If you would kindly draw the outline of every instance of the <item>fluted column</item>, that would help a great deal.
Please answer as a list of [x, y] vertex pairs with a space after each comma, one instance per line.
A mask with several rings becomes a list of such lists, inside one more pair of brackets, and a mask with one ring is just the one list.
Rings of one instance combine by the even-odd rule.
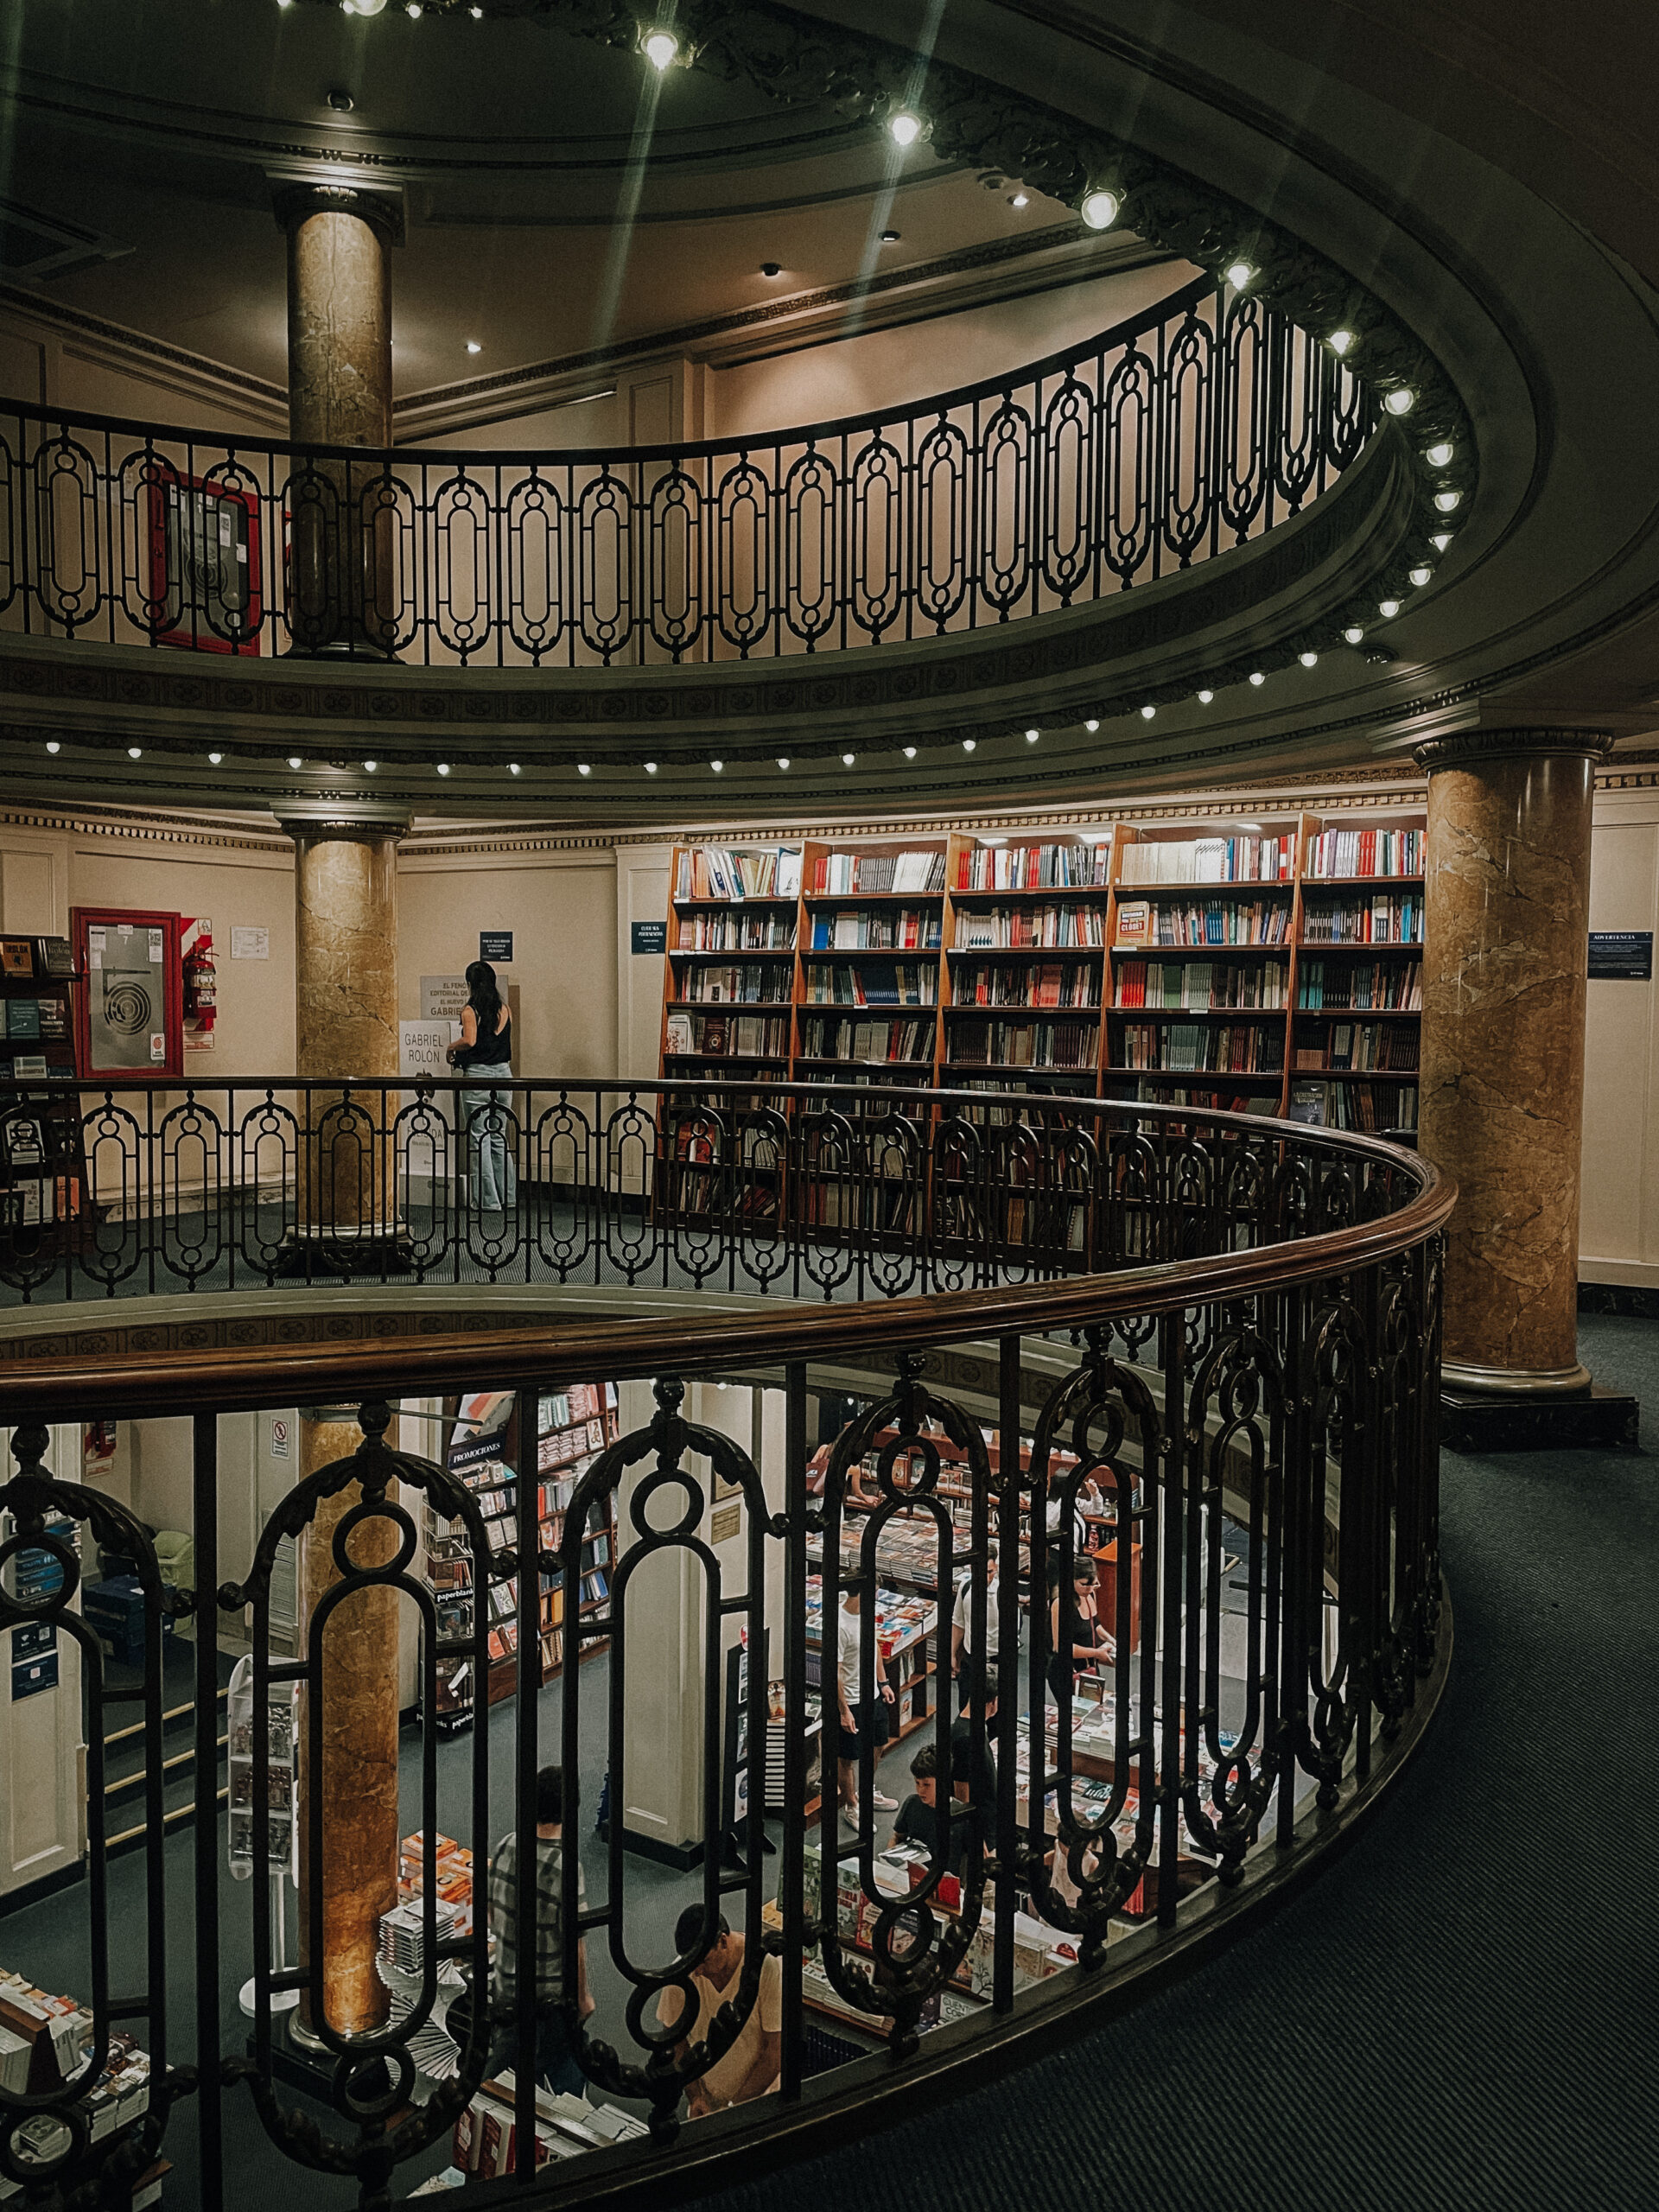
[[[276, 196], [276, 218], [286, 232], [290, 437], [298, 444], [386, 449], [391, 443], [391, 317], [390, 250], [397, 237], [398, 211], [393, 201], [347, 187], [310, 184], [284, 187]], [[390, 654], [396, 634], [397, 596], [389, 492], [378, 463], [296, 457], [286, 493], [291, 542], [289, 620], [295, 652]]]
[[1449, 1228], [1445, 1306], [1445, 1381], [1453, 1389], [1548, 1393], [1587, 1389], [1591, 1377], [1578, 1360], [1576, 1305], [1592, 771], [1611, 741], [1595, 732], [1524, 728], [1478, 732], [1432, 741], [1417, 751], [1429, 775], [1420, 1150], [1457, 1179], [1460, 1198]]

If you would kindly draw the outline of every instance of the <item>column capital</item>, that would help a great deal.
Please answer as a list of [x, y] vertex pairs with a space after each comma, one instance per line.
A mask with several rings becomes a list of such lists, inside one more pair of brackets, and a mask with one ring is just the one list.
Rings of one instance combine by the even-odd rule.
[[296, 840], [348, 839], [368, 842], [400, 838], [410, 830], [412, 817], [408, 809], [389, 801], [319, 798], [315, 800], [294, 800], [283, 803], [276, 816], [282, 830]]
[[332, 182], [302, 180], [272, 180], [272, 206], [278, 227], [288, 233], [309, 217], [320, 213], [353, 214], [375, 230], [386, 245], [401, 245], [404, 241], [404, 217], [401, 194]]
[[1429, 775], [1446, 768], [1471, 768], [1509, 760], [1546, 757], [1584, 757], [1599, 763], [1608, 758], [1615, 740], [1611, 731], [1549, 727], [1518, 727], [1463, 731], [1428, 740], [1414, 748], [1414, 759]]

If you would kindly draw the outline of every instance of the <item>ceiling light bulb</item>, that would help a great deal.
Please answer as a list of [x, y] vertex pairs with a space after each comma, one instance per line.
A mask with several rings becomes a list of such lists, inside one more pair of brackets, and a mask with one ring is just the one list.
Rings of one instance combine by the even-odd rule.
[[287, 764], [290, 769], [297, 770], [304, 765], [302, 757], [296, 756], [289, 756]]
[[1391, 391], [1384, 396], [1383, 407], [1392, 415], [1402, 416], [1409, 412], [1414, 404], [1414, 391], [1404, 387]]
[[1315, 652], [1308, 651], [1301, 653], [1299, 657], [1300, 663], [1305, 668], [1311, 669], [1317, 665], [1318, 657]]
[[127, 751], [130, 758], [136, 760], [142, 757], [142, 748], [136, 747], [130, 747]]
[[970, 753], [976, 749], [976, 741], [971, 738], [962, 741], [963, 751]]
[[778, 756], [778, 765], [780, 770], [785, 772], [789, 769], [791, 763], [789, 756]]
[[450, 772], [450, 765], [446, 763], [439, 763], [436, 767], [436, 772], [439, 776], [447, 778]]
[[1455, 448], [1452, 442], [1443, 440], [1426, 450], [1424, 458], [1432, 466], [1439, 467], [1446, 466], [1453, 460]]
[[1034, 744], [1039, 741], [1040, 732], [1033, 728], [1025, 731], [1025, 740], [1027, 744]]
[[1427, 565], [1421, 565], [1411, 569], [1409, 579], [1414, 587], [1420, 588], [1425, 586], [1430, 582], [1433, 571]]
[[891, 137], [900, 148], [907, 148], [915, 143], [920, 135], [922, 127], [919, 118], [907, 111], [900, 111], [889, 118], [887, 127]]
[[724, 762], [721, 760], [711, 760], [710, 766], [712, 772], [717, 774], [723, 772]]
[[1452, 541], [1450, 533], [1444, 532], [1434, 535], [1430, 541], [1437, 550], [1443, 552], [1447, 549]]
[[1352, 645], [1357, 645], [1362, 642], [1364, 633], [1363, 628], [1358, 626], [1351, 626], [1344, 629], [1343, 635], [1346, 642]]
[[[48, 741], [45, 747], [49, 755], [56, 755], [60, 749], [59, 741]], [[210, 757], [215, 760], [219, 756], [214, 755]]]
[[1212, 702], [1214, 696], [1213, 690], [1203, 689], [1197, 693], [1198, 701], [1201, 703], [1207, 704]]
[[1230, 265], [1226, 271], [1226, 281], [1237, 291], [1242, 291], [1247, 288], [1255, 273], [1252, 265], [1240, 259]]
[[1120, 202], [1114, 194], [1104, 188], [1096, 188], [1086, 194], [1081, 204], [1079, 212], [1085, 225], [1091, 229], [1100, 231], [1109, 228], [1116, 219], [1119, 212]]
[[1344, 327], [1332, 333], [1327, 341], [1332, 350], [1340, 358], [1344, 357], [1357, 340], [1353, 332]]
[[1155, 706], [1150, 703], [1144, 704], [1141, 711], [1142, 718], [1149, 721], [1155, 716]]
[[1265, 681], [1264, 674], [1260, 671], [1250, 672], [1248, 681], [1252, 687], [1260, 687]]
[[514, 776], [519, 775], [521, 772], [521, 764], [514, 763], [509, 763], [509, 773]]
[[469, 9], [469, 15], [475, 20], [481, 20], [484, 14], [483, 9], [479, 6], [474, 6]]
[[658, 28], [651, 31], [645, 39], [643, 49], [647, 58], [659, 72], [666, 70], [674, 61], [679, 53], [679, 42], [676, 33], [665, 28]]
[[1379, 612], [1383, 620], [1391, 620], [1399, 613], [1401, 602], [1394, 598], [1382, 600], [1379, 603]]
[[649, 761], [644, 764], [645, 772], [650, 775], [654, 775], [658, 771], [658, 764], [653, 761]]
[[880, 242], [888, 244], [899, 242], [901, 234], [895, 229], [887, 228], [880, 232]]
[[1024, 207], [1029, 204], [1029, 197], [1024, 191], [1016, 193], [1010, 197], [1010, 204], [1017, 209]]
[[474, 340], [468, 340], [466, 344], [466, 351], [470, 355], [479, 355], [482, 350], [480, 342]]
[[917, 748], [912, 746], [907, 746], [902, 748], [904, 756], [908, 760], [912, 760], [916, 757]]
[[374, 760], [365, 760], [362, 764], [365, 772], [372, 774], [377, 772], [378, 763]]
[[1444, 513], [1452, 513], [1460, 504], [1462, 493], [1454, 490], [1440, 493], [1436, 498], [1435, 504], [1438, 510]]
[[591, 773], [591, 768], [590, 764], [583, 763], [579, 763], [576, 769], [580, 776], [586, 777]]
[[406, 0], [405, 13], [412, 19], [419, 19], [423, 13], [421, 0]]
[[1085, 730], [1091, 734], [1097, 732], [1100, 726], [1098, 719], [1091, 718], [1085, 721], [1084, 725]]
[[223, 757], [222, 753], [215, 751], [208, 753], [207, 758], [212, 765], [217, 766], [222, 763]]
[[855, 764], [855, 754], [850, 752], [842, 753], [842, 758], [843, 765], [849, 767]]

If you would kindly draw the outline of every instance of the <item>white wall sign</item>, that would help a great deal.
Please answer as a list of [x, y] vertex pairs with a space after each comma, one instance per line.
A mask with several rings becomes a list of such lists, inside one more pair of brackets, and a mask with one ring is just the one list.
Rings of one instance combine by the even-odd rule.
[[271, 1458], [287, 1459], [290, 1455], [290, 1429], [289, 1419], [285, 1416], [272, 1416], [270, 1421], [269, 1435], [269, 1448]]
[[448, 1077], [451, 1072], [446, 1056], [452, 1039], [451, 1025], [447, 1020], [403, 1021], [399, 1024], [400, 1055], [400, 1075], [404, 1077], [426, 1078]]
[[232, 959], [236, 960], [251, 960], [265, 961], [269, 959], [269, 931], [268, 928], [241, 925], [232, 925]]
[[467, 1000], [467, 988], [464, 975], [422, 976], [421, 982], [421, 1017], [425, 1021], [442, 1020], [457, 1023]]

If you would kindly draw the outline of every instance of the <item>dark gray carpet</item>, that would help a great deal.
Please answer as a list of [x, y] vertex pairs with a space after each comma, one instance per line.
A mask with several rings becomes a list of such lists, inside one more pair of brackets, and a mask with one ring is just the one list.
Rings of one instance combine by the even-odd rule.
[[1240, 2212], [1572, 2211], [1659, 2202], [1659, 1946], [1652, 1847], [1656, 1700], [1654, 1578], [1658, 1563], [1659, 1325], [1596, 1316], [1582, 1322], [1582, 1352], [1600, 1379], [1640, 1393], [1645, 1455], [1577, 1453], [1445, 1459], [1444, 1555], [1456, 1608], [1457, 1660], [1445, 1703], [1424, 1748], [1351, 1849], [1274, 1917], [1178, 1986], [1003, 2083], [778, 2177], [703, 2200], [720, 2212], [832, 2205], [836, 2212], [1182, 2211], [1209, 2204]]

